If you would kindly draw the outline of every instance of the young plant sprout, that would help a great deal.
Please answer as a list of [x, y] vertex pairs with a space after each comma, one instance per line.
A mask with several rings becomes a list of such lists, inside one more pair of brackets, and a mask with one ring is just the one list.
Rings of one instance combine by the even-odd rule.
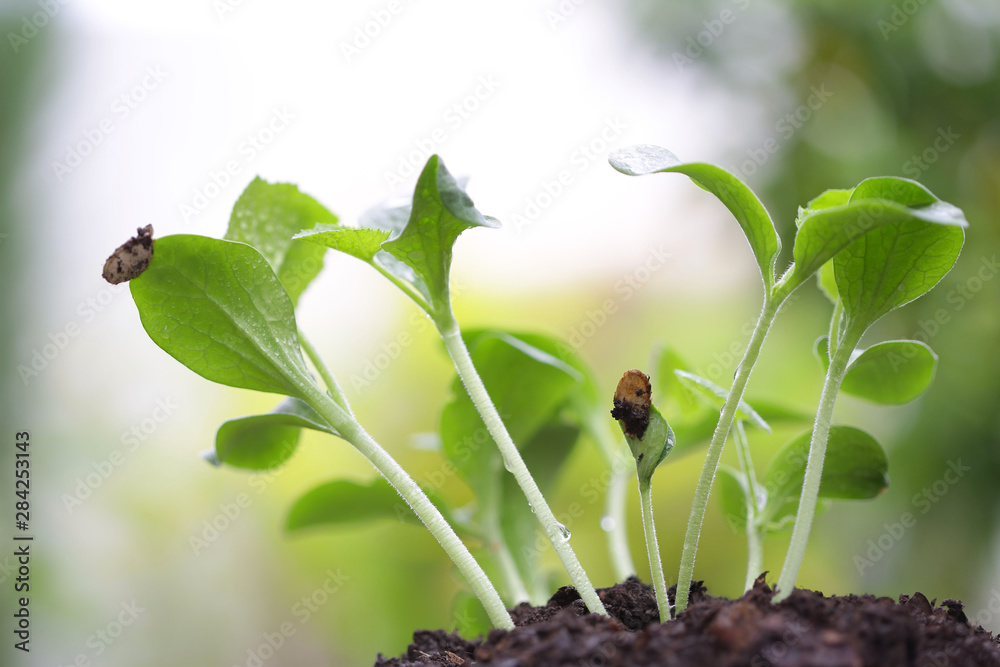
[[503, 464], [513, 475], [573, 583], [590, 611], [606, 615], [604, 607], [569, 542], [569, 532], [555, 517], [507, 430], [473, 362], [452, 309], [449, 286], [449, 276], [453, 246], [461, 232], [474, 227], [499, 227], [499, 221], [482, 215], [462, 188], [435, 155], [429, 159], [418, 180], [411, 205], [391, 204], [375, 210], [363, 219], [364, 228], [345, 228], [335, 222], [310, 228], [295, 237], [349, 254], [371, 265], [401, 289], [433, 322], [464, 386], [502, 456]]
[[[287, 396], [271, 413], [228, 422], [220, 427], [211, 461], [252, 469], [267, 469], [281, 464], [292, 455], [303, 427], [342, 437], [367, 458], [441, 544], [482, 603], [492, 623], [500, 629], [514, 626], [499, 594], [447, 520], [417, 484], [353, 417], [346, 396], [298, 329], [294, 313], [295, 301], [322, 266], [322, 249], [290, 238], [296, 231], [311, 227], [317, 220], [335, 224], [336, 218], [319, 204], [290, 185], [271, 185], [256, 179], [236, 203], [225, 240], [190, 235], [174, 235], [157, 239], [146, 270], [131, 280], [131, 290], [145, 331], [158, 346], [203, 377], [221, 384]], [[299, 502], [292, 523], [307, 521], [311, 512], [329, 512], [328, 497], [316, 491]], [[314, 363], [326, 386], [320, 385], [305, 363], [303, 348]], [[384, 501], [361, 511], [379, 511]], [[361, 497], [369, 499], [383, 491], [376, 490]]]
[[674, 434], [669, 425], [651, 401], [651, 388], [649, 377], [637, 369], [631, 369], [624, 374], [616, 389], [611, 414], [618, 422], [631, 452], [635, 458], [642, 517], [648, 557], [661, 623], [671, 618], [669, 602], [656, 534], [652, 508], [651, 479], [655, 470], [675, 446]]
[[834, 284], [843, 296], [835, 309], [830, 364], [813, 433], [809, 459], [789, 555], [778, 583], [782, 595], [789, 595], [801, 563], [822, 476], [822, 464], [835, 398], [851, 355], [865, 330], [882, 314], [909, 301], [931, 288], [955, 263], [966, 223], [960, 209], [941, 201], [914, 181], [894, 177], [867, 179], [852, 190], [829, 191], [798, 212], [792, 264], [779, 278], [774, 268], [781, 246], [774, 224], [759, 200], [742, 181], [719, 167], [705, 163], [683, 163], [667, 149], [649, 145], [640, 145], [613, 151], [608, 160], [617, 171], [633, 176], [664, 172], [683, 173], [720, 200], [735, 217], [746, 236], [761, 273], [764, 290], [763, 307], [723, 404], [696, 489], [683, 546], [677, 585], [676, 612], [686, 609], [697, 548], [713, 480], [744, 391], [771, 324], [790, 295], [825, 265], [834, 264], [823, 284]]

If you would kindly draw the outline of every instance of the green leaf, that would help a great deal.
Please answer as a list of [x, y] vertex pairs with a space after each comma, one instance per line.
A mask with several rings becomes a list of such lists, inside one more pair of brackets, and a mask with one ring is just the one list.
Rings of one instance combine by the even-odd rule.
[[852, 243], [834, 258], [837, 287], [845, 310], [844, 332], [856, 341], [872, 323], [890, 311], [914, 300], [934, 287], [954, 267], [964, 242], [964, 229], [953, 225], [929, 224], [923, 221], [911, 220], [874, 229]]
[[242, 243], [190, 235], [172, 235], [157, 240], [149, 268], [131, 282], [131, 290], [144, 328], [154, 342], [177, 360], [207, 379], [229, 386], [302, 397], [302, 388], [313, 384], [299, 347], [293, 303], [264, 258], [252, 247]]
[[926, 391], [933, 379], [937, 364], [937, 355], [924, 343], [911, 340], [898, 340], [879, 343], [865, 350], [851, 361], [841, 386], [842, 391], [880, 404], [899, 405], [912, 401]]
[[[558, 408], [565, 404], [571, 391], [582, 381], [582, 376], [565, 362], [503, 331], [487, 330], [469, 342], [469, 350], [475, 365], [512, 438], [519, 448], [544, 425], [552, 420]], [[499, 451], [460, 380], [456, 378], [453, 384], [453, 400], [446, 405], [442, 414], [441, 429], [443, 451], [473, 489], [488, 484], [500, 465]]]
[[640, 481], [649, 481], [656, 469], [671, 451], [676, 443], [676, 439], [673, 431], [667, 421], [658, 410], [655, 405], [649, 405], [649, 423], [641, 438], [634, 438], [625, 433], [625, 427], [619, 422], [620, 426], [637, 465], [637, 474]]
[[720, 465], [717, 472], [716, 483], [718, 490], [718, 498], [727, 523], [736, 532], [745, 532], [748, 515], [747, 497], [749, 493], [747, 480], [742, 473], [726, 465]]
[[379, 251], [382, 243], [389, 238], [390, 233], [384, 230], [364, 228], [352, 228], [324, 225], [295, 235], [294, 239], [300, 239], [324, 246], [350, 255], [371, 264]]
[[412, 269], [426, 286], [430, 296], [432, 309], [449, 307], [449, 276], [453, 246], [461, 232], [473, 227], [499, 227], [499, 221], [485, 217], [475, 208], [471, 199], [450, 174], [437, 156], [432, 155], [417, 181], [411, 214], [406, 226], [399, 235], [382, 244], [383, 249]]
[[[862, 430], [853, 427], [834, 425], [830, 430], [818, 497], [830, 499], [869, 499], [875, 497], [888, 487], [887, 460], [884, 450], [874, 437]], [[767, 501], [763, 516], [771, 524], [769, 531], [784, 526], [796, 513], [808, 457], [811, 432], [806, 432], [792, 441], [779, 452], [771, 463], [765, 477]]]
[[816, 274], [818, 287], [831, 303], [836, 304], [839, 300], [839, 291], [837, 290], [834, 266], [832, 261], [826, 261]]
[[292, 236], [301, 230], [311, 228], [316, 224], [335, 225], [338, 219], [313, 198], [299, 191], [297, 185], [282, 183], [270, 184], [258, 177], [248, 185], [234, 206], [225, 239], [246, 243], [254, 247], [264, 256], [288, 292], [294, 304], [304, 290], [322, 269], [323, 251], [313, 246], [294, 241]]
[[225, 463], [236, 467], [257, 470], [272, 469], [282, 464], [295, 452], [302, 427], [331, 434], [338, 435], [316, 412], [300, 399], [287, 398], [267, 414], [246, 416], [224, 422], [217, 431], [214, 462], [218, 465]]
[[[416, 525], [423, 525], [417, 516], [391, 485], [382, 478], [378, 478], [366, 484], [345, 480], [336, 480], [319, 485], [306, 493], [295, 502], [289, 512], [286, 522], [286, 530], [291, 532], [319, 526], [336, 527], [384, 519], [390, 519]], [[435, 506], [444, 513], [444, 508], [440, 499], [428, 494]]]
[[773, 223], [758, 198], [742, 181], [723, 169], [707, 163], [681, 163], [675, 155], [666, 149], [652, 145], [638, 145], [612, 151], [608, 159], [612, 167], [626, 175], [641, 175], [664, 172], [684, 173], [699, 186], [715, 195], [734, 216], [746, 235], [760, 270], [766, 288], [769, 293], [774, 282], [774, 264], [780, 250], [781, 244]]
[[663, 413], [670, 415], [670, 424], [675, 435], [676, 443], [673, 451], [674, 459], [693, 451], [710, 440], [718, 420], [719, 409], [713, 404], [707, 404], [700, 390], [694, 391], [675, 374], [677, 370], [690, 372], [690, 367], [677, 351], [669, 346], [663, 344], [654, 352], [653, 361], [654, 373], [652, 379], [652, 396], [661, 408]]
[[[721, 411], [729, 392], [711, 381], [686, 371], [676, 370], [675, 375], [685, 384], [700, 396], [717, 411]], [[772, 431], [769, 425], [746, 401], [741, 400], [738, 405], [736, 418], [745, 420], [766, 431]]]
[[847, 204], [854, 189], [831, 189], [826, 191], [812, 200], [804, 207], [799, 207], [795, 222], [797, 228], [801, 226], [803, 220], [810, 215], [824, 209]]

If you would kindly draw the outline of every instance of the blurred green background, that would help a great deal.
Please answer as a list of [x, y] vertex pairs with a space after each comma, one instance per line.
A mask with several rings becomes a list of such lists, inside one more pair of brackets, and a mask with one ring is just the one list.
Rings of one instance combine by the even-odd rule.
[[[924, 336], [941, 358], [934, 387], [914, 405], [884, 409], [841, 396], [836, 420], [874, 432], [889, 450], [891, 487], [874, 502], [837, 504], [816, 522], [799, 584], [829, 593], [924, 594], [964, 600], [969, 617], [1000, 630], [1000, 291], [996, 278], [1000, 233], [1000, 6], [990, 0], [855, 2], [517, 2], [487, 9], [447, 1], [316, 9], [308, 3], [126, 3], [9, 3], [0, 14], [0, 262], [3, 279], [4, 465], [13, 468], [13, 432], [32, 433], [32, 653], [22, 655], [5, 642], [6, 664], [203, 664], [247, 664], [269, 634], [291, 621], [296, 630], [265, 664], [370, 664], [377, 652], [401, 653], [414, 629], [455, 626], [450, 604], [461, 583], [431, 536], [395, 523], [288, 538], [280, 530], [288, 505], [305, 490], [332, 477], [371, 479], [371, 467], [344, 444], [308, 433], [295, 460], [271, 476], [212, 469], [197, 457], [224, 418], [270, 409], [274, 398], [210, 385], [168, 358], [145, 337], [127, 291], [108, 288], [97, 275], [106, 255], [142, 224], [164, 233], [223, 234], [232, 202], [254, 174], [297, 183], [349, 222], [374, 201], [413, 187], [407, 157], [431, 147], [470, 182], [478, 208], [505, 221], [505, 230], [470, 232], [456, 247], [456, 310], [463, 325], [540, 331], [568, 338], [586, 331], [607, 298], [620, 306], [579, 347], [611, 392], [623, 369], [646, 366], [658, 344], [674, 345], [708, 378], [727, 384], [759, 307], [760, 287], [744, 241], [723, 208], [678, 175], [629, 180], [606, 165], [606, 151], [632, 143], [658, 143], [686, 159], [712, 161], [741, 175], [758, 193], [783, 233], [788, 261], [795, 208], [825, 190], [884, 173], [915, 178], [964, 211], [971, 225], [960, 262], [936, 290], [877, 324], [878, 339]], [[347, 390], [361, 421], [422, 482], [441, 472], [440, 457], [413, 446], [414, 435], [434, 430], [453, 375], [433, 331], [392, 288], [346, 258], [330, 256], [325, 273], [302, 298], [299, 318]], [[829, 306], [810, 284], [778, 319], [747, 392], [813, 412], [822, 378], [811, 343], [826, 330]], [[654, 487], [661, 551], [672, 584], [701, 453], [662, 467]], [[712, 504], [695, 572], [715, 594], [739, 594], [746, 548]], [[572, 525], [574, 547], [598, 587], [614, 583], [599, 526], [603, 505], [585, 502], [585, 514]], [[602, 468], [595, 447], [579, 445], [551, 503], [557, 514], [601, 480]], [[871, 568], [855, 564], [905, 511], [918, 520]], [[759, 469], [795, 431], [778, 431], [752, 440]], [[640, 576], [648, 579], [636, 499], [630, 493], [631, 541]], [[55, 165], [90, 135], [101, 140], [69, 174]], [[0, 555], [3, 614], [10, 620], [13, 560]], [[787, 537], [765, 542], [765, 566], [777, 577]], [[10, 474], [3, 474], [4, 535], [13, 525]], [[648, 275], [637, 270], [659, 248], [674, 262]], [[471, 492], [454, 478], [440, 492], [461, 504]], [[287, 132], [271, 122], [282, 103], [295, 116]], [[364, 372], [383, 352], [393, 359], [368, 382]], [[944, 482], [950, 463], [970, 468], [954, 485]], [[192, 217], [182, 211], [200, 192], [209, 201]], [[641, 286], [626, 296], [615, 284], [642, 275]], [[567, 582], [548, 553], [553, 588]], [[553, 196], [552, 184], [567, 169], [572, 182]], [[316, 595], [329, 579], [337, 592]], [[234, 161], [238, 174], [219, 176]]]

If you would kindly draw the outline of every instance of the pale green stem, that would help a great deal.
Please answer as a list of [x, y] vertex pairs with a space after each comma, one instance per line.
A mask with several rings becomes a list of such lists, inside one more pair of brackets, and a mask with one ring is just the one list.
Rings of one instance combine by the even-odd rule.
[[747, 570], [744, 591], [750, 590], [756, 578], [762, 571], [762, 540], [761, 530], [758, 524], [758, 485], [751, 457], [743, 420], [737, 420], [733, 431], [737, 454], [741, 470], [747, 481], [747, 491], [746, 502], [747, 506], [746, 529], [748, 548]]
[[682, 551], [676, 594], [675, 610], [678, 614], [687, 607], [697, 549], [712, 484], [714, 480], [723, 448], [744, 390], [767, 333], [783, 302], [767, 297], [760, 315], [736, 374], [712, 438], [695, 492]]
[[308, 390], [307, 401], [341, 436], [355, 447], [397, 491], [438, 541], [453, 561], [483, 605], [493, 625], [501, 629], [513, 629], [514, 625], [500, 596], [481, 567], [441, 513], [407, 472], [352, 418], [328, 396], [314, 386]]
[[332, 398], [348, 415], [354, 416], [349, 403], [343, 391], [318, 352], [308, 339], [299, 330], [298, 334], [300, 344], [319, 374]]
[[640, 498], [640, 504], [650, 569], [661, 622], [667, 622], [670, 618], [670, 607], [662, 564], [656, 535], [651, 493], [651, 480], [639, 478], [638, 483]]
[[810, 442], [809, 454], [798, 509], [790, 543], [777, 585], [777, 595], [774, 601], [780, 601], [788, 597], [794, 588], [804, 556], [816, 508], [824, 461], [835, 402], [853, 350], [861, 336], [845, 336], [845, 342], [833, 350], [822, 391]]
[[602, 518], [602, 527], [605, 531], [610, 559], [616, 581], [622, 582], [635, 574], [636, 570], [628, 543], [626, 515], [627, 508], [626, 499], [628, 480], [634, 467], [633, 460], [625, 448], [619, 446], [620, 439], [613, 436], [605, 415], [590, 414], [588, 418], [588, 429], [598, 446], [611, 473], [605, 496], [605, 508], [604, 517], [610, 521], [610, 525], [606, 528]]
[[570, 544], [567, 529], [558, 522], [520, 455], [475, 368], [454, 317], [449, 313], [437, 322], [445, 346], [465, 387], [492, 437], [497, 444], [503, 457], [506, 467], [514, 476], [570, 578], [590, 612], [607, 615], [606, 611]]

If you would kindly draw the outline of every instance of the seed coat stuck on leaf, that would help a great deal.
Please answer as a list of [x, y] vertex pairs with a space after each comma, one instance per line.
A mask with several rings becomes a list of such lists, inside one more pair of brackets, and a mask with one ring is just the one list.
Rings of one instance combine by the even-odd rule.
[[153, 225], [137, 228], [137, 235], [131, 238], [116, 249], [106, 261], [103, 271], [103, 276], [106, 281], [112, 284], [118, 284], [137, 277], [146, 270], [153, 253]]
[[649, 424], [649, 414], [651, 402], [651, 385], [647, 375], [636, 369], [630, 369], [624, 373], [617, 386], [613, 401], [614, 407], [611, 411], [611, 416], [620, 422], [626, 435], [633, 438], [642, 439]]

